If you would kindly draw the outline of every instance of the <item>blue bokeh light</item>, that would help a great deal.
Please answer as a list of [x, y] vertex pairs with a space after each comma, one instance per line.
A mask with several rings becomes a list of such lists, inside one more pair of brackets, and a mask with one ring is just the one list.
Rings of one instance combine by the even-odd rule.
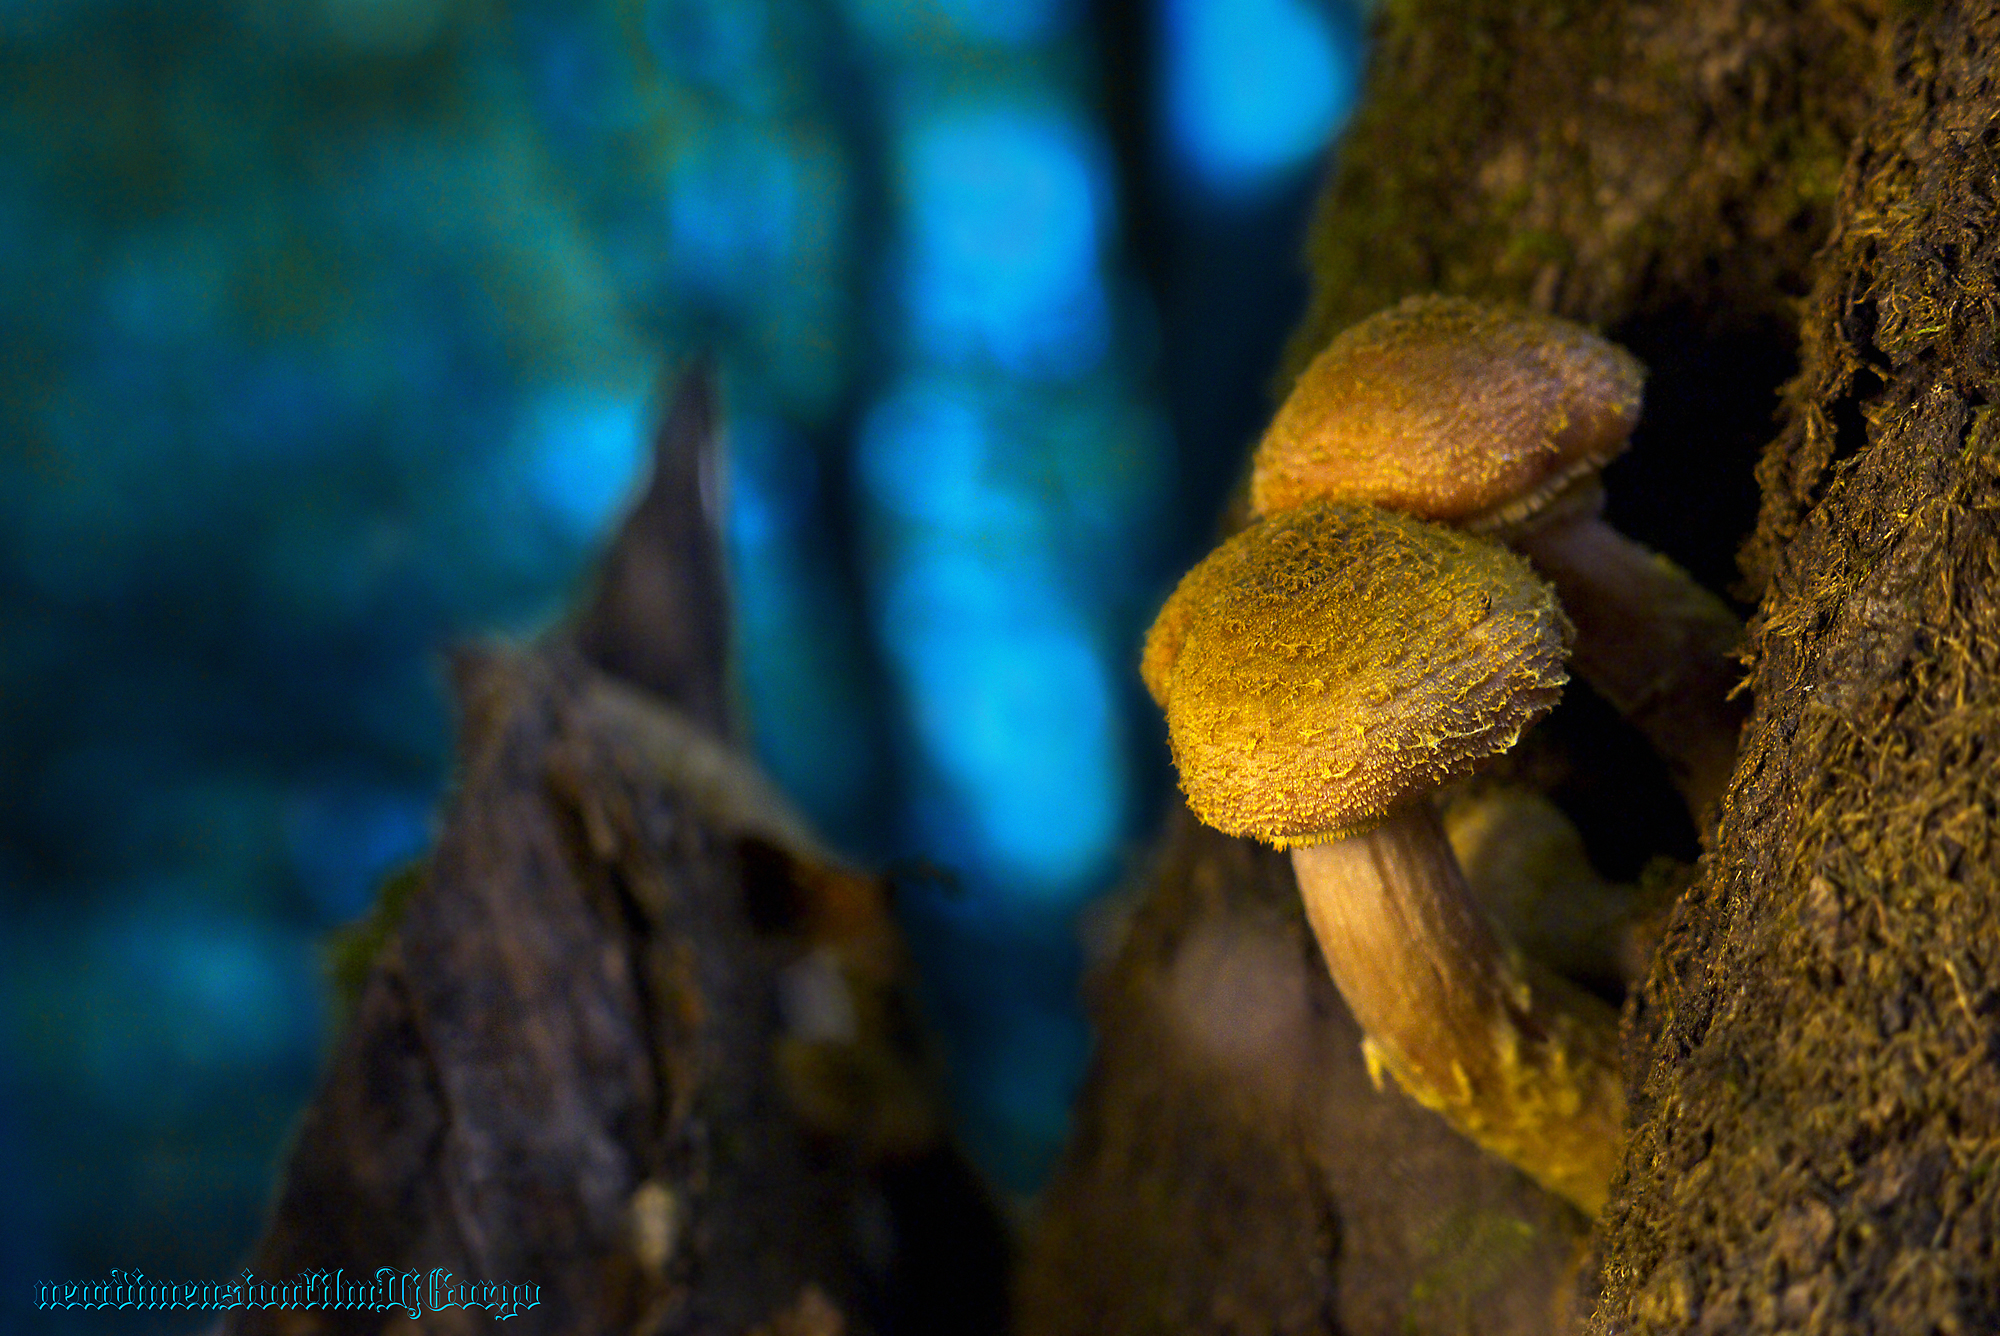
[[449, 16], [453, 0], [320, 0], [320, 17], [333, 41], [350, 49], [385, 56], [408, 56], [428, 46], [439, 34]]
[[968, 48], [985, 48], [983, 56], [1003, 52], [1036, 58], [1040, 44], [1055, 42], [1074, 29], [1083, 6], [1078, 0], [839, 0], [859, 29], [898, 57], [914, 55], [919, 63], [948, 65]]
[[1225, 197], [1255, 195], [1310, 163], [1325, 147], [1352, 102], [1358, 79], [1358, 46], [1336, 33], [1326, 14], [1302, 0], [1161, 0], [1164, 117], [1174, 162], [1205, 193]]
[[563, 13], [569, 6], [526, 4], [516, 20], [523, 37], [538, 108], [551, 128], [582, 138], [586, 133], [628, 127], [642, 114], [631, 63], [616, 33], [573, 13]]
[[1121, 833], [1123, 775], [1104, 664], [1070, 609], [1047, 581], [1025, 577], [976, 549], [952, 554], [936, 553], [901, 570], [881, 598], [880, 624], [883, 641], [906, 697], [918, 743], [964, 817], [940, 811], [945, 828], [922, 831], [925, 846], [953, 850], [984, 881], [998, 881], [1012, 894], [1072, 898], [1093, 890]]
[[927, 378], [905, 386], [878, 405], [864, 427], [856, 461], [864, 494], [874, 505], [877, 630], [897, 680], [925, 767], [941, 788], [918, 798], [914, 821], [922, 848], [952, 850], [975, 880], [1029, 897], [1075, 898], [1094, 891], [1121, 836], [1126, 804], [1126, 775], [1106, 658], [1090, 631], [1094, 610], [1075, 604], [1056, 570], [1054, 532], [1061, 497], [1038, 496], [1023, 482], [1037, 474], [1031, 448], [997, 434], [975, 387]]
[[611, 394], [570, 386], [544, 392], [523, 412], [525, 465], [532, 491], [544, 509], [577, 542], [594, 540], [608, 530], [620, 509], [634, 495], [642, 471], [646, 401], [644, 393]]
[[643, 25], [649, 49], [670, 73], [711, 88], [725, 89], [755, 74], [753, 65], [763, 50], [766, 39], [767, 16], [762, 5], [751, 0], [652, 0], [645, 8]]
[[1006, 46], [1020, 46], [1047, 40], [1068, 28], [1075, 18], [1078, 6], [1074, 0], [935, 0], [939, 8], [958, 31], [975, 40]]
[[[229, 265], [217, 239], [190, 228], [146, 232], [126, 239], [120, 254], [110, 261], [100, 282], [100, 306], [110, 325], [132, 339], [159, 351], [216, 335], [223, 322], [223, 298]], [[0, 245], [0, 253], [13, 253], [16, 248]]]
[[866, 847], [878, 843], [883, 759], [873, 730], [872, 685], [867, 664], [857, 648], [863, 629], [844, 613], [848, 601], [838, 579], [839, 564], [821, 519], [820, 470], [812, 444], [780, 420], [748, 415], [729, 424], [727, 531], [736, 668], [751, 737], [761, 762], [822, 832], [844, 845]]
[[862, 427], [855, 460], [866, 498], [899, 519], [956, 531], [979, 530], [1010, 540], [1003, 549], [1022, 554], [1038, 549], [1045, 513], [1000, 485], [995, 451], [1005, 443], [995, 440], [987, 415], [971, 390], [940, 379], [920, 378], [880, 400]]
[[672, 172], [667, 207], [676, 280], [691, 294], [716, 298], [757, 292], [790, 262], [800, 207], [799, 169], [779, 136], [721, 121], [705, 137], [690, 144]]
[[4, 1002], [16, 1018], [22, 1058], [42, 1079], [81, 1088], [108, 1105], [158, 1114], [191, 1107], [207, 1096], [206, 1083], [212, 1076], [247, 1073], [313, 1053], [323, 1015], [310, 944], [301, 933], [200, 907], [180, 886], [133, 887], [129, 906], [102, 914], [82, 932], [64, 935], [52, 953], [30, 961], [11, 948]]
[[997, 103], [916, 119], [902, 145], [903, 186], [909, 215], [904, 287], [912, 339], [920, 356], [952, 366], [980, 356], [1017, 375], [1068, 377], [1089, 371], [1103, 359], [1110, 337], [1108, 308], [1098, 264], [1109, 204], [1097, 145], [1080, 123], [1059, 111]]
[[423, 854], [431, 841], [433, 796], [426, 792], [398, 791], [359, 783], [326, 783], [303, 791], [293, 799], [286, 826], [292, 862], [309, 900], [327, 922], [344, 923], [367, 912], [381, 879], [397, 866]]
[[[15, 344], [0, 456], [0, 684], [19, 705], [0, 725], [10, 757], [0, 941], [0, 1141], [17, 1104], [51, 1203], [9, 1209], [51, 1223], [55, 1267], [179, 1246], [198, 1274], [248, 1247], [278, 1147], [321, 1053], [320, 963], [307, 934], [358, 913], [372, 879], [418, 847], [450, 754], [438, 649], [469, 634], [538, 631], [574, 594], [643, 469], [642, 378], [661, 357], [715, 350], [735, 414], [732, 603], [750, 728], [769, 768], [842, 848], [949, 864], [967, 889], [916, 934], [952, 1051], [963, 1126], [1008, 1185], [1029, 1188], [1056, 1146], [1087, 1038], [1075, 1003], [1073, 909], [1104, 885], [1134, 827], [1130, 647], [1159, 577], [1146, 556], [1165, 494], [1136, 289], [1122, 271], [1081, 0], [836, 0], [835, 9], [747, 0], [312, 0], [0, 0], [0, 34], [92, 98], [49, 100], [32, 78], [0, 95], [0, 291]], [[1243, 41], [1255, 78], [1207, 74], [1209, 128], [1313, 121], [1312, 55]], [[1288, 0], [1248, 0], [1246, 10], [1300, 28]], [[878, 404], [849, 477], [859, 406]]]

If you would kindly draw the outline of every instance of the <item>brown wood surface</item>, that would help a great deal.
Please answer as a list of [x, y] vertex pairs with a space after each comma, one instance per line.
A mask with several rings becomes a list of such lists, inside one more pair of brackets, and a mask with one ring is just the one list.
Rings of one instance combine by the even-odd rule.
[[[623, 531], [594, 594], [571, 624], [530, 647], [459, 652], [454, 664], [460, 715], [458, 772], [437, 847], [398, 903], [384, 902], [381, 940], [321, 1087], [300, 1128], [270, 1226], [250, 1265], [265, 1280], [340, 1270], [349, 1282], [388, 1270], [536, 1288], [537, 1304], [507, 1319], [512, 1332], [813, 1336], [936, 1329], [998, 1331], [1004, 1321], [1004, 1239], [982, 1189], [944, 1138], [884, 884], [831, 858], [775, 791], [719, 733], [728, 621], [713, 518], [696, 481], [718, 463], [714, 387], [700, 370], [685, 378], [660, 428], [652, 488]], [[299, 1308], [234, 1314], [227, 1333], [375, 1332], [410, 1327], [408, 1314]], [[423, 1331], [490, 1330], [491, 1313], [450, 1308], [420, 1317]]]

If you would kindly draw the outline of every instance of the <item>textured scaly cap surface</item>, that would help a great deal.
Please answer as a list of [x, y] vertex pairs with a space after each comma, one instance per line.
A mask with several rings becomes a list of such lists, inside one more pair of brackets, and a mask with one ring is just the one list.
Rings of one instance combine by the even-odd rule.
[[1558, 700], [1572, 631], [1552, 593], [1521, 559], [1492, 541], [1370, 506], [1320, 501], [1253, 524], [1224, 543], [1180, 582], [1149, 634], [1142, 671], [1167, 713], [1170, 744], [1190, 806], [1209, 826], [1283, 847], [1343, 837], [1376, 825], [1406, 796], [1436, 787], [1507, 747]]
[[1639, 415], [1645, 369], [1628, 352], [1573, 323], [1531, 311], [1435, 295], [1413, 297], [1340, 333], [1302, 373], [1256, 451], [1251, 488], [1253, 510], [1269, 515], [1316, 498], [1364, 501], [1444, 522], [1484, 529], [1518, 522], [1622, 451]]

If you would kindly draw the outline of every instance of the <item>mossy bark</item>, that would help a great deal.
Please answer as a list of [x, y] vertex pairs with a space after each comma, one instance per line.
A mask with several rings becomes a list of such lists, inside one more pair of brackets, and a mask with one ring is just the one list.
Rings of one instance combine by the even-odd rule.
[[[1403, 1174], [1427, 1114], [1338, 1074], [1354, 1037], [1337, 1000], [1308, 969], [1296, 1020], [1307, 1063], [1275, 1106], [1244, 1076], [1217, 1076], [1164, 1021], [1194, 941], [1299, 931], [1283, 877], [1263, 854], [1181, 829], [1102, 990], [1103, 1041], [1080, 1132], [1028, 1264], [1027, 1331], [1301, 1331], [1880, 1332], [2000, 1330], [2000, 576], [2000, 63], [2000, 6], [1755, 0], [1574, 4], [1551, 0], [1392, 0], [1380, 11], [1369, 91], [1341, 150], [1311, 235], [1316, 296], [1290, 352], [1289, 374], [1340, 328], [1411, 293], [1438, 290], [1521, 302], [1597, 325], [1651, 366], [1636, 446], [1606, 474], [1612, 522], [1747, 604], [1747, 687], [1756, 702], [1729, 793], [1643, 987], [1627, 1004], [1630, 1141], [1577, 1295], [1562, 1292], [1562, 1222], [1522, 1179], [1503, 1196], [1530, 1243], [1497, 1283], [1460, 1278], [1447, 1305], [1413, 1258], [1358, 1241], [1496, 1197], [1478, 1172]], [[1518, 770], [1568, 808], [1602, 870], [1626, 877], [1656, 851], [1693, 853], [1618, 719], [1575, 685]]]
[[2000, 426], [1991, 407], [2000, 377], [2000, 9], [1945, 5], [1893, 28], [1804, 317], [1802, 373], [1786, 390], [1786, 428], [1759, 465], [1764, 511], [1745, 562], [1764, 589], [1750, 644], [1755, 709], [1713, 859], [1681, 905], [1635, 1014], [1639, 1079], [1625, 1186], [1603, 1221], [1604, 1293], [1591, 1331], [1967, 1332], [2000, 1330], [2000, 837]]
[[[693, 376], [662, 427], [652, 486], [611, 552], [597, 589], [570, 626], [525, 649], [458, 656], [459, 774], [438, 844], [421, 870], [404, 877], [346, 956], [354, 995], [325, 1082], [303, 1120], [254, 1269], [269, 1282], [343, 1271], [350, 1287], [389, 1271], [533, 1289], [505, 1331], [825, 1336], [1004, 1327], [1006, 1238], [980, 1185], [944, 1137], [884, 883], [837, 864], [722, 731], [727, 616], [714, 514], [699, 483], [718, 450], [713, 392]], [[237, 1311], [217, 1331], [237, 1335], [414, 1330], [414, 1312], [349, 1305]], [[424, 1329], [487, 1330], [496, 1314], [424, 1307], [428, 1279], [417, 1286]]]

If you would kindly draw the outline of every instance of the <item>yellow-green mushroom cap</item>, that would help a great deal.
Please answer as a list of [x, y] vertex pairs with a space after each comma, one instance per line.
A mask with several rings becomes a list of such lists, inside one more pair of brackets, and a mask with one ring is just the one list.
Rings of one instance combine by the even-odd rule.
[[1256, 451], [1251, 486], [1252, 509], [1269, 515], [1315, 498], [1364, 501], [1447, 523], [1483, 529], [1518, 523], [1623, 451], [1640, 410], [1645, 369], [1629, 353], [1572, 322], [1525, 310], [1430, 294], [1410, 298], [1338, 334], [1302, 373]]
[[1382, 821], [1405, 798], [1440, 785], [1506, 748], [1559, 698], [1572, 630], [1550, 590], [1521, 559], [1491, 540], [1366, 505], [1319, 502], [1254, 523], [1224, 543], [1181, 581], [1148, 642], [1183, 790], [1197, 817], [1222, 831], [1289, 848], [1359, 833]]

